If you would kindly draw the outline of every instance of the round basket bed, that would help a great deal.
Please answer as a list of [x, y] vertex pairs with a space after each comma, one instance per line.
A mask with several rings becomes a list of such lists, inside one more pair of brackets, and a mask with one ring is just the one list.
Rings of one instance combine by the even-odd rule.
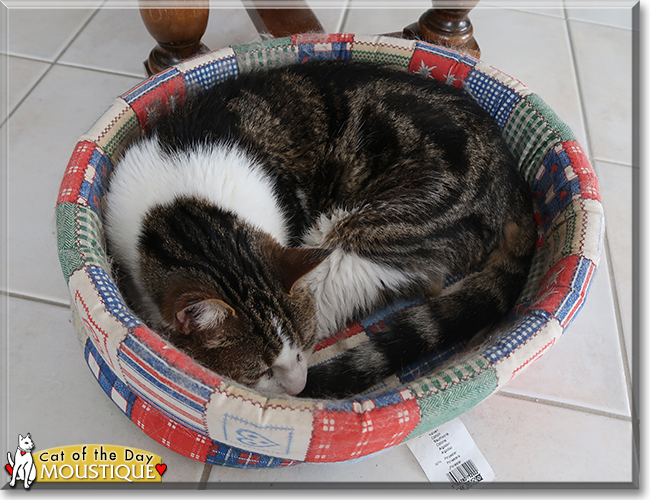
[[[517, 80], [473, 57], [423, 42], [348, 34], [300, 35], [220, 50], [183, 62], [149, 78], [115, 100], [76, 145], [63, 179], [56, 208], [59, 258], [71, 294], [74, 323], [88, 365], [103, 390], [131, 420], [154, 440], [187, 457], [213, 464], [237, 467], [273, 467], [305, 462], [341, 462], [359, 458], [393, 447], [459, 416], [505, 384], [544, 353], [556, 342], [583, 304], [599, 259], [603, 217], [597, 181], [585, 154], [572, 133], [541, 98]], [[131, 140], [152, 127], [156, 120], [216, 83], [260, 67], [302, 63], [314, 59], [361, 60], [390, 65], [462, 88], [496, 119], [535, 197], [539, 237], [528, 282], [506, 328], [471, 350], [458, 347], [428, 355], [368, 392], [347, 400], [315, 400], [290, 397], [265, 396], [202, 367], [146, 326], [128, 307], [114, 281], [102, 230], [102, 199], [120, 153]], [[419, 307], [420, 303], [400, 304], [350, 326], [331, 341], [319, 345], [315, 358], [322, 362], [385, 325], [395, 308]]]

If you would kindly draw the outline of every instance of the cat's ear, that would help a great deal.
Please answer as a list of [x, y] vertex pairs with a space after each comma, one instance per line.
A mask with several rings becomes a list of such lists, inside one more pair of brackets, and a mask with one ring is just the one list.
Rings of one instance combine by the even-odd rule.
[[177, 330], [185, 334], [189, 334], [194, 331], [215, 327], [221, 324], [224, 320], [230, 316], [237, 317], [233, 308], [221, 300], [217, 299], [206, 299], [201, 301], [191, 304], [178, 311], [175, 316], [176, 326]]
[[327, 258], [331, 251], [326, 249], [302, 248], [296, 248], [282, 247], [279, 245], [272, 250], [272, 260], [286, 291], [290, 293], [298, 280], [314, 269]]

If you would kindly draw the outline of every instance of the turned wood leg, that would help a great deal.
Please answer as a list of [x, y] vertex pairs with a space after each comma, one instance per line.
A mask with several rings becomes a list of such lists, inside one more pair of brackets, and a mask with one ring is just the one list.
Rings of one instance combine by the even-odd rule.
[[[201, 38], [205, 32], [207, 25], [209, 13], [209, 0], [191, 0], [187, 3], [194, 8], [155, 8], [156, 0], [139, 0], [140, 13], [146, 28], [157, 43], [144, 63], [145, 69], [148, 76], [159, 72], [183, 60], [209, 51], [208, 47], [201, 43]], [[177, 0], [174, 5], [182, 4], [184, 0]], [[197, 4], [201, 8], [196, 8]]]
[[479, 0], [463, 0], [458, 2], [458, 6], [463, 8], [435, 8], [436, 0], [432, 0], [433, 8], [423, 13], [418, 22], [406, 27], [403, 32], [405, 38], [413, 38], [422, 39], [429, 42], [466, 52], [475, 57], [480, 57], [480, 49], [473, 35], [473, 28], [467, 14], [475, 7]]

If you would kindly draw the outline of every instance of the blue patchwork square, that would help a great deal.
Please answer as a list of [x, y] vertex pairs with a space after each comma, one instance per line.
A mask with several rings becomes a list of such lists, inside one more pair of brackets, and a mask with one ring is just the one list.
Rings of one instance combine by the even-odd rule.
[[238, 68], [236, 59], [233, 55], [232, 57], [206, 63], [183, 74], [183, 77], [189, 98], [211, 88], [215, 85], [224, 81], [230, 78], [236, 78], [238, 75]]
[[465, 89], [484, 109], [494, 117], [501, 129], [503, 129], [513, 109], [522, 97], [518, 93], [494, 79], [476, 70], [472, 70], [465, 81]]

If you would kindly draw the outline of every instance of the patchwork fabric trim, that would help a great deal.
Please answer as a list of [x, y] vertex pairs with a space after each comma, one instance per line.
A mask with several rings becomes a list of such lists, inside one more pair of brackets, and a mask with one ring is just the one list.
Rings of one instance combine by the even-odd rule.
[[235, 54], [239, 71], [242, 73], [261, 68], [282, 66], [296, 62], [296, 54], [290, 37], [284, 37], [263, 42], [232, 46]]
[[[146, 132], [163, 116], [169, 114], [178, 106], [182, 106], [186, 100], [188, 91], [183, 76], [177, 68], [170, 68], [155, 75], [133, 88], [121, 97], [132, 109], [136, 115], [141, 127], [142, 131]], [[119, 115], [120, 111], [109, 108], [105, 114], [113, 111], [112, 115]], [[111, 118], [110, 114], [105, 118]]]
[[501, 128], [505, 127], [505, 122], [510, 115], [514, 106], [524, 97], [532, 93], [527, 87], [517, 80], [513, 79], [500, 71], [480, 61], [475, 66], [475, 70], [470, 73], [465, 82], [465, 88], [481, 105], [487, 111], [493, 116]]
[[381, 36], [374, 36], [356, 35], [352, 47], [351, 60], [369, 62], [397, 67], [408, 70], [416, 45], [416, 41], [399, 39]]
[[232, 48], [228, 48], [206, 54], [180, 63], [176, 67], [182, 76], [188, 99], [229, 78], [237, 77], [239, 71], [235, 54]]
[[[470, 56], [423, 42], [343, 33], [301, 35], [224, 49], [191, 59], [147, 79], [115, 100], [77, 143], [63, 177], [56, 208], [59, 260], [73, 300], [73, 322], [89, 368], [101, 387], [124, 414], [153, 439], [177, 453], [211, 464], [248, 468], [287, 466], [302, 462], [326, 463], [355, 460], [397, 445], [462, 414], [508, 382], [553, 346], [580, 310], [599, 262], [604, 220], [597, 179], [584, 152], [569, 129], [541, 98], [519, 81]], [[536, 202], [538, 241], [528, 282], [508, 324], [490, 340], [466, 352], [460, 345], [425, 357], [365, 393], [343, 401], [266, 397], [201, 367], [142, 323], [127, 305], [113, 279], [102, 229], [102, 201], [121, 150], [159, 119], [219, 82], [257, 68], [302, 63], [313, 60], [360, 60], [395, 66], [463, 89], [494, 117], [516, 158]], [[319, 345], [312, 362], [325, 364], [346, 349], [363, 342], [390, 323], [391, 314], [405, 307], [423, 307], [424, 300], [398, 303], [353, 325]]]
[[417, 41], [414, 53], [411, 59], [409, 67], [409, 72], [418, 74], [426, 78], [435, 79], [442, 81], [449, 85], [462, 88], [464, 83], [471, 71], [478, 61], [474, 57], [448, 49], [440, 47], [428, 43]]
[[141, 131], [139, 125], [138, 118], [133, 108], [124, 100], [117, 98], [113, 103], [100, 117], [86, 133], [80, 137], [80, 141], [84, 141], [93, 143], [100, 147], [114, 164], [122, 149], [136, 137]]
[[350, 34], [302, 34], [290, 36], [296, 53], [296, 62], [303, 63], [310, 61], [335, 60], [343, 61], [350, 60], [352, 44], [354, 40], [354, 35]]

